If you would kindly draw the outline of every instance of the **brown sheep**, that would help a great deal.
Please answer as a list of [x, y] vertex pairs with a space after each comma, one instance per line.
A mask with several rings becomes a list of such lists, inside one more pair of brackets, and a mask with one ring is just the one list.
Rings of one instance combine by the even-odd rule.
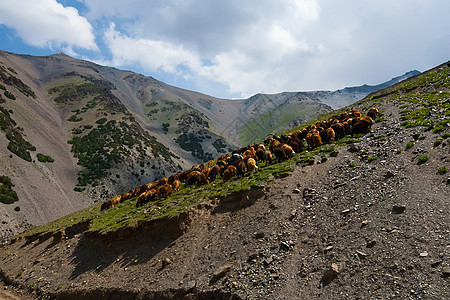
[[177, 179], [175, 179], [171, 185], [173, 189], [173, 190], [178, 191], [181, 185], [181, 181]]
[[292, 147], [286, 144], [284, 144], [281, 146], [285, 153], [288, 158], [292, 157], [295, 153], [295, 152]]
[[256, 151], [252, 149], [250, 150], [246, 150], [243, 155], [244, 160], [245, 159], [252, 158], [256, 157]]
[[223, 182], [227, 182], [228, 181], [233, 177], [237, 176], [237, 170], [235, 166], [230, 165], [225, 171], [222, 178]]
[[101, 206], [101, 211], [108, 209], [112, 207], [112, 201], [110, 200], [103, 202]]
[[312, 148], [315, 148], [321, 146], [323, 144], [321, 140], [321, 136], [320, 136], [319, 132], [314, 132], [316, 133], [313, 133], [311, 138]]
[[272, 163], [272, 153], [268, 150], [267, 149], [264, 153], [264, 159], [266, 163], [266, 166], [269, 165], [273, 164]]
[[209, 173], [208, 179], [210, 182], [215, 180], [219, 174], [221, 169], [219, 165], [217, 164], [215, 165], [214, 165], [211, 169]]
[[368, 116], [365, 116], [365, 117], [361, 119], [353, 126], [353, 130], [352, 133], [355, 134], [361, 133], [362, 134], [369, 132], [373, 123], [373, 119]]
[[112, 204], [112, 208], [113, 207], [120, 203], [121, 201], [121, 196], [117, 196], [115, 197], [111, 200]]
[[209, 178], [209, 174], [211, 170], [212, 169], [208, 167], [204, 169], [203, 168], [202, 173], [206, 176], [204, 177]]
[[344, 123], [334, 123], [336, 124], [332, 124], [331, 128], [334, 130], [335, 134], [335, 139], [341, 139], [345, 136], [347, 131], [346, 130]]
[[367, 114], [367, 116], [368, 116], [374, 120], [376, 119], [376, 117], [380, 115], [380, 113], [377, 108], [373, 107], [372, 107]]
[[140, 195], [136, 203], [137, 208], [138, 207], [144, 205], [144, 204], [155, 200], [156, 191], [155, 189], [151, 189]]
[[204, 173], [197, 171], [192, 171], [189, 175], [186, 180], [186, 185], [189, 186], [195, 184], [200, 185], [209, 183], [209, 182]]
[[159, 198], [166, 198], [170, 196], [172, 192], [172, 186], [169, 184], [165, 184], [163, 185], [158, 187], [156, 190], [155, 196]]
[[353, 108], [352, 107], [351, 112], [350, 114], [355, 117], [357, 118], [361, 118], [362, 116], [362, 114], [357, 110]]
[[326, 131], [327, 141], [331, 142], [335, 141], [335, 130], [334, 132], [333, 128], [330, 127], [326, 129]]
[[240, 160], [236, 165], [237, 173], [238, 176], [243, 176], [245, 174], [246, 164], [244, 160]]
[[255, 159], [251, 158], [250, 157], [247, 161], [247, 169], [249, 173], [253, 173], [252, 172], [257, 170], [258, 168], [256, 164], [256, 163]]
[[259, 161], [264, 161], [264, 156], [265, 150], [261, 149], [263, 148], [258, 148], [258, 151], [257, 149], [255, 156], [256, 154], [256, 159]]

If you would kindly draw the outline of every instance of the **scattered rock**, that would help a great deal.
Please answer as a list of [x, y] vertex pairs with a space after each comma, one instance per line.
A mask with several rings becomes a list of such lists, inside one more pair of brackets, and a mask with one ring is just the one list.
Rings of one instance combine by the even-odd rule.
[[189, 281], [183, 286], [186, 291], [191, 291], [195, 289], [196, 287], [196, 281], [194, 280], [190, 280], [192, 281]]
[[168, 265], [172, 263], [170, 259], [170, 258], [167, 257], [162, 260], [162, 264], [161, 269], [163, 269], [168, 266]]
[[280, 245], [280, 249], [284, 251], [288, 251], [290, 249], [290, 245], [286, 242], [281, 242]]
[[360, 148], [358, 147], [354, 144], [350, 144], [348, 147], [348, 151], [353, 153], [360, 152]]
[[440, 265], [442, 262], [441, 260], [436, 260], [438, 261], [433, 261], [431, 264], [432, 267], [434, 268]]
[[342, 211], [341, 212], [340, 214], [344, 215], [349, 213], [351, 210], [352, 209], [346, 209]]
[[389, 179], [395, 176], [397, 175], [393, 173], [394, 172], [388, 171], [384, 176], [385, 179]]
[[369, 240], [368, 242], [367, 240], [366, 247], [369, 248], [373, 248], [375, 246], [376, 242], [376, 240]]
[[297, 188], [293, 190], [294, 195], [295, 194], [299, 194], [301, 191]]
[[334, 187], [332, 188], [336, 189], [340, 187], [344, 186], [348, 183], [343, 182], [345, 183], [335, 183]]
[[213, 273], [213, 276], [210, 282], [210, 284], [212, 284], [216, 282], [227, 274], [231, 269], [231, 265], [224, 265], [220, 267]]
[[423, 252], [418, 255], [421, 257], [427, 257], [428, 256], [428, 252], [426, 251]]
[[445, 279], [446, 278], [450, 277], [450, 267], [445, 267], [443, 268], [442, 269], [442, 275]]
[[267, 267], [273, 262], [273, 258], [271, 257], [267, 257], [269, 258], [264, 259], [263, 263], [265, 267]]
[[334, 280], [343, 269], [344, 268], [344, 264], [343, 263], [337, 264], [339, 263], [333, 263], [329, 269], [325, 271], [323, 275], [319, 284], [319, 288], [322, 288], [329, 284], [332, 280]]
[[335, 247], [331, 245], [329, 246], [327, 246], [324, 250], [325, 253], [330, 251]]
[[253, 253], [250, 253], [248, 258], [247, 261], [247, 262], [251, 262], [257, 259], [258, 255], [256, 252], [251, 252]]
[[259, 239], [264, 238], [265, 235], [264, 232], [256, 232], [258, 233], [254, 233], [254, 239]]
[[361, 251], [357, 250], [356, 249], [356, 253], [359, 258], [364, 258], [368, 255], [367, 254]]
[[293, 209], [290, 213], [289, 220], [293, 220], [297, 214], [297, 210], [295, 209]]
[[394, 205], [392, 208], [392, 209], [391, 213], [394, 214], [400, 214], [404, 212], [406, 208], [406, 206], [404, 205]]
[[371, 221], [367, 220], [365, 220], [361, 222], [361, 228], [369, 224]]

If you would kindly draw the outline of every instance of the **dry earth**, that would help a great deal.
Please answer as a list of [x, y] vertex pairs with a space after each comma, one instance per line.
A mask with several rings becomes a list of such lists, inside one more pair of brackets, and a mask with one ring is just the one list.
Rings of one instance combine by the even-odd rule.
[[[361, 138], [360, 142], [339, 148], [338, 156], [308, 167], [297, 167], [289, 176], [271, 181], [264, 186], [200, 205], [176, 218], [138, 226], [134, 229], [103, 235], [83, 233], [83, 226], [66, 231], [66, 236], [61, 242], [55, 237], [19, 240], [2, 248], [0, 254], [1, 277], [5, 283], [30, 293], [27, 297], [36, 297], [40, 294], [50, 298], [67, 299], [343, 299], [450, 299], [450, 224], [450, 174], [439, 175], [437, 171], [440, 166], [450, 167], [450, 140], [446, 140], [437, 147], [432, 146], [439, 135], [419, 127], [408, 129], [401, 127], [398, 108], [384, 101], [378, 105], [385, 113], [386, 121], [375, 124], [373, 132]], [[422, 132], [411, 149], [405, 151], [405, 146], [418, 131]], [[429, 159], [425, 164], [417, 165], [419, 155], [428, 155]], [[368, 162], [369, 156], [376, 156], [376, 160]]]

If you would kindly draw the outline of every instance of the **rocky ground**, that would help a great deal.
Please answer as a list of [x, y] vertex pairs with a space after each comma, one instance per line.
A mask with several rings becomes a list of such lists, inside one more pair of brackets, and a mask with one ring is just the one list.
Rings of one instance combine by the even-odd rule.
[[[450, 166], [450, 139], [446, 139], [438, 146], [433, 145], [439, 135], [422, 127], [402, 128], [399, 109], [388, 102], [382, 102], [377, 106], [384, 111], [386, 120], [375, 124], [372, 132], [361, 138], [359, 142], [341, 147], [338, 155], [323, 163], [317, 157], [315, 165], [304, 167], [297, 166], [289, 176], [271, 181], [260, 188], [202, 204], [175, 219], [139, 226], [134, 229], [102, 236], [85, 233], [79, 228], [67, 231], [64, 239], [19, 240], [2, 248], [0, 254], [0, 274], [8, 288], [2, 293], [12, 293], [13, 286], [29, 293], [23, 299], [39, 296], [63, 299], [319, 299], [450, 299], [450, 210], [450, 174], [438, 174], [439, 167]], [[419, 166], [418, 157], [426, 154], [430, 159]], [[414, 140], [414, 146], [406, 151], [406, 144]]]

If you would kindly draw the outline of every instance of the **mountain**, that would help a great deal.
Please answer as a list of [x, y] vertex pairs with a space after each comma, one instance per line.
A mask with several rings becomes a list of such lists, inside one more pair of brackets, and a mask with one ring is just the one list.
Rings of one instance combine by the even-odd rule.
[[[137, 206], [136, 197], [125, 201], [114, 207], [102, 210], [99, 203], [43, 226], [34, 228], [16, 237], [0, 250], [0, 277], [7, 289], [1, 289], [0, 297], [16, 291], [24, 299], [42, 297], [62, 299], [205, 299], [331, 299], [397, 298], [402, 299], [448, 299], [450, 295], [449, 210], [450, 177], [448, 171], [450, 167], [450, 61], [431, 70], [369, 95], [350, 106], [363, 113], [375, 106], [381, 113], [369, 131], [342, 137], [333, 142], [313, 148], [306, 147], [289, 159], [267, 165], [261, 162], [259, 171], [224, 182], [217, 180], [201, 186], [183, 187], [169, 197]], [[342, 116], [351, 108], [347, 107], [322, 116], [314, 122]], [[289, 131], [298, 132], [302, 126]]]
[[2, 92], [0, 118], [0, 154], [1, 176], [6, 176], [4, 187], [8, 192], [3, 202], [12, 204], [0, 204], [0, 215], [3, 221], [1, 234], [7, 237], [31, 225], [39, 225], [129, 190], [137, 186], [212, 159], [247, 144], [260, 141], [271, 135], [308, 121], [332, 109], [357, 101], [369, 92], [368, 88], [328, 92], [291, 92], [269, 95], [259, 94], [249, 98], [236, 100], [221, 99], [171, 86], [153, 78], [73, 58], [62, 53], [43, 57], [15, 54], [2, 51], [0, 55], [0, 71]]

